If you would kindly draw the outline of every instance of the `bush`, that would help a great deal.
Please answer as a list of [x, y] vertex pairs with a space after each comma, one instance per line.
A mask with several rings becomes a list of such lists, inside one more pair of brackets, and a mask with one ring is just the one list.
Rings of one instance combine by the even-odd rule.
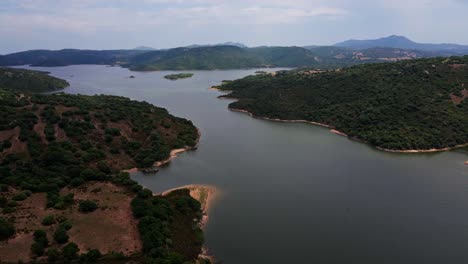
[[22, 201], [26, 199], [27, 199], [28, 195], [24, 192], [20, 192], [22, 193], [19, 193], [13, 196], [12, 199], [16, 201]]
[[99, 161], [97, 165], [97, 168], [102, 172], [106, 174], [110, 174], [111, 172], [111, 170], [107, 163], [103, 161]]
[[6, 198], [7, 197], [0, 196], [0, 208], [3, 208], [7, 205], [8, 201]]
[[59, 228], [62, 228], [68, 231], [69, 230], [72, 228], [72, 225], [70, 221], [68, 220], [66, 220], [64, 221], [59, 224]]
[[19, 204], [15, 201], [11, 201], [7, 203], [7, 206], [12, 208], [17, 206]]
[[43, 224], [41, 225], [48, 226], [52, 225], [56, 223], [55, 217], [53, 215], [49, 215], [44, 218], [43, 219], [41, 223]]
[[42, 243], [34, 242], [31, 246], [31, 250], [34, 255], [38, 256], [42, 256], [44, 254], [45, 248], [43, 244]]
[[54, 232], [53, 237], [54, 239], [57, 243], [62, 244], [67, 243], [69, 239], [69, 237], [66, 230], [63, 228], [59, 228]]
[[98, 207], [98, 205], [94, 202], [90, 200], [83, 200], [85, 201], [80, 201], [79, 206], [79, 211], [85, 213], [91, 212], [95, 211]]
[[74, 187], [77, 187], [81, 185], [85, 182], [83, 179], [83, 178], [76, 177], [78, 178], [74, 178], [70, 181], [70, 185]]
[[100, 257], [101, 259], [102, 255], [100, 251], [96, 249], [93, 249], [89, 251], [85, 254], [82, 254], [80, 257], [80, 262], [88, 263], [92, 262], [96, 262]]
[[10, 222], [5, 219], [0, 217], [0, 240], [6, 240], [13, 236], [15, 233], [16, 232], [14, 227]]
[[58, 249], [56, 248], [49, 248], [47, 252], [48, 262], [53, 262], [57, 261], [60, 257], [60, 253]]
[[16, 211], [16, 209], [11, 207], [7, 207], [3, 209], [2, 212], [4, 214], [8, 214], [12, 213]]
[[69, 243], [65, 246], [64, 247], [62, 253], [64, 258], [68, 260], [72, 260], [78, 257], [79, 248], [78, 247], [75, 243], [71, 242], [72, 243]]

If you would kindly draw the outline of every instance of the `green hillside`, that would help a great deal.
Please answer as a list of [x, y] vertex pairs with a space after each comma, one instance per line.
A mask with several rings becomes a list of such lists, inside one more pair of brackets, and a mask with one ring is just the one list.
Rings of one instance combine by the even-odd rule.
[[6, 88], [11, 89], [17, 91], [28, 92], [48, 92], [53, 91], [60, 90], [70, 85], [64, 80], [50, 76], [44, 72], [0, 67], [0, 88]]
[[[102, 257], [97, 249], [86, 248], [81, 256], [67, 253], [71, 247], [76, 248], [73, 238], [66, 233], [70, 228], [88, 239], [95, 239], [95, 232], [104, 232], [100, 239], [105, 239], [109, 236], [121, 237], [122, 230], [139, 232], [135, 239], [141, 239], [142, 247], [139, 252], [133, 252], [132, 258], [138, 258], [138, 263], [169, 263], [172, 259], [180, 263], [197, 260], [203, 241], [202, 232], [198, 224], [202, 215], [200, 203], [191, 197], [187, 189], [164, 197], [157, 196], [134, 181], [122, 170], [136, 167], [143, 168], [152, 167], [155, 162], [168, 159], [171, 149], [195, 147], [199, 133], [190, 121], [170, 115], [166, 110], [144, 102], [138, 102], [122, 97], [101, 95], [97, 96], [72, 95], [60, 93], [50, 95], [32, 94], [23, 91], [47, 91], [51, 83], [66, 84], [66, 82], [41, 73], [24, 70], [6, 69], [1, 75], [0, 102], [0, 220], [2, 226], [0, 233], [0, 255], [13, 252], [32, 257], [33, 262], [40, 259], [63, 263], [77, 262], [92, 258], [94, 262]], [[107, 230], [94, 230], [94, 225], [101, 225]], [[89, 200], [75, 198], [79, 195], [94, 198]], [[102, 212], [107, 216], [97, 216], [95, 210]], [[115, 222], [115, 217], [121, 216], [123, 211], [124, 217]], [[114, 253], [105, 251], [110, 259]], [[124, 243], [141, 243], [128, 240]], [[126, 257], [120, 252], [119, 259]], [[23, 237], [18, 240], [15, 233]], [[13, 82], [10, 75], [16, 76]], [[12, 243], [3, 242], [12, 239]]]
[[214, 46], [212, 47], [186, 48], [179, 48], [166, 51], [158, 51], [150, 52], [131, 58], [130, 62], [127, 66], [132, 70], [143, 71], [166, 70], [193, 70], [236, 69], [256, 67], [262, 66], [262, 58], [248, 52], [248, 50], [233, 46]]
[[342, 67], [366, 63], [370, 63], [437, 56], [437, 52], [429, 52], [391, 48], [372, 48], [364, 50], [357, 50], [328, 46], [322, 47], [318, 46], [300, 47], [263, 47], [249, 48], [226, 45], [218, 45], [214, 46], [200, 46], [177, 48], [165, 50], [106, 50], [102, 51], [84, 50], [73, 50], [69, 49], [56, 51], [40, 50], [27, 51], [0, 56], [0, 66], [32, 64], [34, 66], [63, 66], [81, 64], [120, 65], [136, 71], [177, 70], [203, 70], [226, 69], [236, 69], [266, 67], [311, 67], [325, 69]]
[[354, 138], [365, 141], [380, 148], [395, 150], [429, 149], [451, 147], [468, 143], [468, 90], [464, 89], [468, 82], [468, 56], [463, 57], [439, 58], [411, 60], [394, 63], [369, 64], [319, 73], [303, 70], [280, 72], [275, 75], [257, 75], [226, 83], [218, 88], [233, 91], [227, 97], [237, 98], [241, 100], [230, 104], [231, 108], [247, 110], [258, 116], [291, 120], [307, 120], [330, 125]]

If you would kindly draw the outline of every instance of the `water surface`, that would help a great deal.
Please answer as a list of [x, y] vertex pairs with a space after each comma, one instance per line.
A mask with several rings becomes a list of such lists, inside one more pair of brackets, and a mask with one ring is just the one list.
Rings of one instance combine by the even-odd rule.
[[55, 76], [67, 79], [72, 85], [65, 91], [69, 93], [119, 95], [149, 102], [168, 109], [172, 114], [190, 119], [200, 129], [202, 136], [198, 150], [182, 154], [168, 167], [153, 175], [134, 174], [133, 177], [143, 185], [157, 192], [188, 184], [210, 184], [222, 189], [222, 194], [211, 211], [206, 233], [206, 243], [216, 256], [226, 264], [252, 263], [370, 263], [468, 263], [468, 167], [462, 164], [468, 157], [464, 154], [453, 152], [434, 154], [398, 154], [379, 151], [367, 145], [330, 133], [328, 129], [306, 124], [269, 122], [227, 110], [228, 100], [217, 100], [218, 93], [207, 88], [224, 80], [234, 79], [253, 74], [256, 70], [208, 71], [195, 71], [192, 78], [173, 81], [163, 79], [164, 75], [178, 72], [131, 72], [122, 68], [90, 65], [47, 68], [33, 68], [49, 71]]

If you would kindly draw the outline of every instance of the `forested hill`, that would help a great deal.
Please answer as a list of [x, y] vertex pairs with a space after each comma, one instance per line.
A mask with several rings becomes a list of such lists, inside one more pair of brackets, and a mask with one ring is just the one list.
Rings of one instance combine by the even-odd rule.
[[51, 76], [44, 72], [0, 67], [0, 88], [9, 89], [16, 91], [27, 92], [49, 92], [63, 89], [69, 85], [67, 81], [57, 78]]
[[354, 138], [366, 141], [378, 147], [393, 150], [422, 150], [446, 148], [468, 143], [468, 56], [462, 57], [421, 59], [389, 63], [361, 65], [343, 69], [323, 72], [300, 70], [271, 74], [262, 74], [224, 83], [219, 89], [233, 91], [227, 97], [237, 98], [240, 100], [230, 104], [230, 108], [246, 110], [258, 116], [290, 120], [307, 120], [330, 125]]
[[394, 48], [374, 48], [363, 50], [358, 50], [336, 47], [318, 47], [314, 46], [304, 47], [264, 47], [248, 48], [226, 45], [186, 47], [164, 50], [107, 50], [102, 51], [82, 50], [60, 50], [56, 51], [40, 50], [28, 51], [0, 56], [0, 65], [6, 66], [30, 64], [34, 66], [60, 66], [84, 64], [119, 65], [138, 71], [165, 70], [202, 70], [225, 69], [235, 69], [265, 67], [310, 67], [328, 69], [366, 63], [393, 61], [435, 56], [440, 54], [432, 52], [426, 52], [414, 50], [406, 50]]
[[130, 57], [147, 52], [144, 50], [89, 50], [67, 49], [61, 50], [34, 50], [26, 51], [0, 56], [0, 66], [30, 65], [35, 66], [42, 66], [46, 67], [51, 66], [61, 66], [85, 64], [92, 64], [109, 65], [127, 62]]
[[[136, 167], [143, 168], [152, 167], [155, 162], [168, 159], [171, 149], [195, 147], [199, 133], [190, 121], [170, 115], [166, 110], [144, 102], [135, 101], [122, 97], [101, 95], [97, 96], [73, 95], [58, 93], [49, 95], [33, 94], [24, 91], [45, 90], [30, 87], [49, 87], [50, 80], [59, 81], [43, 73], [21, 70], [14, 73], [27, 78], [3, 81], [0, 90], [0, 252], [2, 264], [7, 259], [15, 263], [20, 261], [33, 262], [37, 260], [63, 263], [80, 262], [89, 263], [102, 259], [102, 254], [111, 259], [118, 252], [119, 259], [130, 257], [138, 263], [182, 263], [195, 261], [200, 253], [203, 242], [203, 235], [198, 223], [202, 216], [200, 203], [192, 198], [188, 191], [184, 190], [165, 197], [157, 196], [134, 181], [122, 170]], [[12, 69], [5, 69], [8, 79]], [[125, 230], [126, 239], [122, 239], [122, 230]], [[102, 243], [96, 243], [96, 239], [103, 239]], [[35, 82], [29, 82], [32, 75]], [[80, 234], [78, 238], [71, 234]]]

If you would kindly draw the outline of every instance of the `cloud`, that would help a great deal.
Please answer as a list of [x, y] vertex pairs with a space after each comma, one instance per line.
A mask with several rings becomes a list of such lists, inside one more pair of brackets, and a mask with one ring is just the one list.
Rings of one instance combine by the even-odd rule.
[[362, 0], [358, 1], [340, 0], [239, 0], [233, 1], [219, 0], [31, 0], [0, 0], [0, 33], [2, 37], [0, 44], [0, 51], [5, 50], [17, 49], [15, 39], [21, 36], [21, 44], [33, 48], [42, 43], [43, 47], [62, 47], [72, 45], [94, 47], [98, 42], [103, 49], [119, 43], [123, 45], [136, 45], [156, 43], [164, 47], [201, 42], [241, 41], [260, 45], [265, 44], [325, 44], [341, 41], [347, 38], [379, 37], [389, 34], [407, 35], [421, 41], [426, 41], [444, 37], [443, 42], [468, 42], [468, 37], [456, 32], [464, 32], [464, 25], [468, 24], [466, 0]]

